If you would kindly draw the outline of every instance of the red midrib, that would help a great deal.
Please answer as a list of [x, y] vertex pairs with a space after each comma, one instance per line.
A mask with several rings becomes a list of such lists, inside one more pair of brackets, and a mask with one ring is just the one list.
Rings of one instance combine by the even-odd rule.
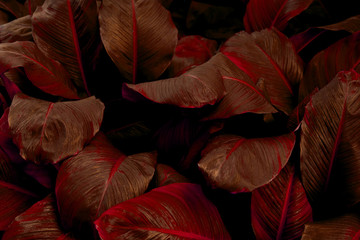
[[38, 197], [36, 194], [29, 192], [29, 191], [17, 186], [0, 180], [0, 186], [13, 190], [17, 192], [21, 192], [20, 193], [28, 195], [35, 198], [39, 198]]
[[280, 15], [280, 14], [286, 5], [288, 1], [289, 0], [285, 0], [287, 1], [284, 1], [280, 8], [277, 12], [275, 17], [272, 22], [271, 27], [274, 27], [276, 22], [278, 19]]
[[240, 79], [235, 78], [231, 77], [223, 76], [223, 79], [233, 80], [238, 82], [248, 87], [254, 91], [263, 98], [266, 98], [253, 86], [252, 86], [248, 83]]
[[13, 11], [12, 10], [11, 8], [10, 8], [5, 4], [1, 2], [0, 1], [0, 6], [4, 7], [2, 8], [4, 9], [12, 14], [17, 18], [19, 18], [19, 16]]
[[132, 37], [133, 43], [133, 60], [132, 77], [133, 77], [132, 81], [135, 85], [136, 81], [137, 65], [138, 58], [138, 54], [137, 49], [138, 51], [137, 32], [137, 24], [136, 13], [135, 4], [135, 0], [132, 0], [132, 14], [133, 32], [133, 39]]

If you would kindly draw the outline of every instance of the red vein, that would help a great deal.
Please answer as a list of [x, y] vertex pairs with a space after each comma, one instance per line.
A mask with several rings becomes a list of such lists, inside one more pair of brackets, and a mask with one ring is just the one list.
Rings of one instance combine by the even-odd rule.
[[20, 18], [19, 17], [14, 11], [11, 10], [13, 9], [10, 8], [5, 4], [1, 2], [0, 1], [0, 5], [4, 8], [3, 9], [9, 12], [15, 16], [16, 18]]
[[32, 15], [31, 2], [31, 0], [28, 0], [28, 5], [29, 15]]
[[286, 194], [282, 211], [281, 218], [278, 231], [277, 234], [276, 240], [278, 240], [282, 239], [282, 235], [284, 230], [287, 218], [287, 214], [289, 207], [290, 203], [290, 199], [291, 195], [292, 187], [294, 180], [294, 172], [292, 172], [290, 176], [290, 177], [287, 189]]
[[42, 129], [39, 142], [39, 147], [41, 147], [43, 138], [45, 133], [46, 125], [48, 118], [49, 115], [52, 109], [53, 109], [54, 103], [50, 103], [49, 105], [46, 113], [44, 122], [42, 126]]
[[360, 229], [354, 236], [352, 239], [352, 240], [356, 240], [360, 239]]
[[126, 158], [127, 157], [126, 155], [122, 155], [116, 162], [113, 166], [111, 170], [108, 178], [105, 184], [105, 186], [103, 192], [101, 196], [97, 210], [96, 217], [100, 216], [99, 215], [99, 212], [103, 201], [107, 190], [109, 186], [112, 179], [120, 166]]
[[39, 197], [35, 194], [27, 190], [17, 186], [10, 183], [5, 182], [0, 180], [0, 186], [2, 186], [9, 189], [22, 193], [28, 195], [32, 197], [38, 198]]
[[289, 0], [285, 0], [287, 1], [284, 1], [280, 8], [276, 14], [276, 15], [272, 22], [271, 27], [274, 27], [276, 22], [278, 19], [280, 15], [280, 14], [286, 5], [288, 1]]
[[138, 49], [137, 42], [137, 21], [136, 17], [135, 4], [134, 0], [132, 0], [132, 12], [133, 30], [133, 70], [132, 68], [133, 83], [137, 82], [136, 81], [137, 64], [138, 56], [137, 47]]
[[317, 38], [325, 32], [325, 30], [324, 30], [320, 32], [319, 33], [312, 37], [307, 41], [301, 45], [297, 50], [296, 48], [296, 52], [298, 53], [304, 49], [305, 47], [309, 45], [309, 43], [310, 43], [315, 39]]
[[223, 76], [223, 80], [224, 79], [234, 80], [247, 86], [257, 93], [259, 95], [263, 97], [264, 99], [265, 97], [253, 86], [252, 86], [248, 83], [242, 80], [235, 78], [231, 77]]
[[82, 62], [81, 53], [79, 42], [78, 40], [76, 28], [74, 18], [72, 11], [70, 0], [67, 0], [68, 11], [69, 13], [69, 18], [71, 26], [72, 34], [76, 52], [78, 64], [79, 66], [80, 72], [83, 82], [86, 93], [90, 96], [91, 95], [87, 86], [87, 82], [86, 79]]

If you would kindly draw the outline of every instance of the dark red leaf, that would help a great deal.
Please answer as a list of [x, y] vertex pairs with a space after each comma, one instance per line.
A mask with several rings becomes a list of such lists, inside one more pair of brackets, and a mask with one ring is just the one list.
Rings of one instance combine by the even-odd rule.
[[294, 98], [296, 95], [295, 88], [303, 76], [303, 69], [301, 61], [294, 49], [292, 44], [286, 36], [274, 29], [271, 30], [267, 29], [260, 32], [255, 32], [251, 34], [244, 32], [240, 32], [236, 34], [227, 41], [220, 51], [225, 55], [247, 75], [269, 98], [273, 106], [289, 115], [294, 107]]
[[356, 240], [360, 239], [360, 217], [355, 214], [347, 214], [342, 216], [331, 219], [321, 221], [308, 224], [306, 224], [304, 233], [301, 239], [304, 240], [328, 239], [329, 240]]
[[190, 69], [196, 66], [204, 63], [210, 59], [216, 53], [217, 49], [217, 42], [197, 35], [193, 35], [189, 36], [185, 36], [180, 39], [176, 47], [174, 56], [170, 65], [167, 71], [169, 72], [169, 76], [174, 77], [178, 76], [186, 72]]
[[97, 45], [98, 37], [97, 6], [95, 0], [46, 0], [42, 6], [39, 6], [32, 16], [33, 30], [33, 38], [38, 47], [44, 54], [50, 58], [58, 60], [69, 72], [74, 83], [80, 92], [85, 90], [88, 95], [90, 95], [87, 87], [86, 74], [91, 56], [94, 52]]
[[213, 138], [202, 152], [202, 158], [198, 165], [204, 176], [213, 187], [221, 188], [233, 193], [245, 192], [249, 192], [270, 182], [279, 174], [281, 170], [286, 164], [292, 152], [295, 142], [295, 135], [292, 133], [276, 137], [261, 138], [247, 139], [239, 136], [231, 135], [223, 135]]
[[266, 240], [279, 239], [297, 239], [301, 237], [306, 223], [312, 222], [312, 210], [304, 189], [297, 175], [296, 175], [294, 166], [288, 164], [273, 181], [266, 185], [253, 191], [251, 200], [252, 224], [255, 235], [257, 239]]
[[148, 186], [154, 174], [156, 161], [156, 154], [152, 153], [143, 153], [127, 156], [122, 153], [114, 147], [111, 144], [102, 133], [98, 133], [95, 137], [79, 154], [64, 161], [59, 170], [55, 189], [61, 220], [65, 229], [81, 232], [82, 230], [87, 231], [86, 227], [91, 226], [93, 221], [99, 217], [103, 212], [115, 205], [127, 200], [138, 196], [144, 193]]
[[5, 87], [7, 94], [10, 99], [11, 102], [12, 100], [17, 93], [21, 93], [21, 91], [15, 83], [8, 78], [9, 73], [11, 75], [14, 73], [12, 72], [8, 72], [8, 74], [3, 73], [1, 74], [0, 75], [0, 81], [1, 79], [4, 87]]
[[127, 84], [123, 89], [123, 98], [131, 100], [131, 90], [139, 93], [146, 98], [157, 103], [174, 105], [185, 108], [199, 108], [209, 104], [212, 105], [219, 101], [225, 94], [225, 91], [221, 75], [216, 66], [221, 59], [221, 55], [216, 55], [207, 62], [191, 70], [176, 78], [172, 78], [145, 83], [135, 84]]
[[160, 187], [171, 184], [176, 183], [185, 183], [189, 182], [189, 180], [177, 172], [172, 168], [171, 167], [164, 164], [157, 164], [155, 174], [155, 183], [156, 187]]
[[177, 30], [171, 19], [169, 12], [156, 0], [149, 0], [145, 1], [137, 0], [125, 0], [121, 1], [115, 0], [104, 0], [99, 12], [100, 30], [102, 40], [108, 53], [124, 77], [130, 82], [135, 83], [141, 81], [155, 80], [163, 73], [170, 64], [177, 42]]
[[360, 144], [360, 137], [357, 130], [360, 126], [359, 118], [360, 114], [360, 107], [359, 103], [360, 91], [360, 75], [353, 71], [351, 72], [340, 72], [331, 82], [312, 97], [306, 108], [303, 122], [301, 128], [300, 156], [301, 158], [300, 164], [302, 181], [309, 199], [313, 203], [320, 203], [320, 199], [325, 196], [325, 192], [331, 194], [323, 200], [327, 202], [340, 202], [350, 205], [360, 202], [360, 159], [357, 146]]
[[116, 239], [191, 239], [215, 239], [220, 240], [231, 239], [224, 226], [220, 216], [216, 208], [203, 194], [200, 187], [198, 185], [186, 183], [176, 183], [162, 187], [157, 188], [141, 196], [119, 204], [105, 212], [95, 223], [97, 229], [101, 238], [105, 240]]
[[37, 7], [43, 5], [43, 2], [44, 4], [45, 0], [26, 0], [24, 3], [24, 5], [27, 9], [27, 14], [32, 15], [35, 11]]
[[45, 56], [37, 47], [33, 42], [26, 41], [22, 42], [6, 43], [0, 44], [0, 75], [11, 69], [18, 68], [23, 68], [27, 76], [33, 85], [34, 85], [45, 92], [53, 95], [60, 96], [71, 99], [79, 99], [74, 86], [70, 80], [69, 75], [60, 63]]
[[14, 20], [8, 23], [0, 25], [0, 43], [20, 41], [32, 41], [32, 30], [31, 17], [28, 15]]
[[350, 36], [340, 40], [326, 49], [320, 52], [314, 56], [307, 66], [303, 80], [300, 82], [299, 95], [299, 99], [301, 100], [308, 95], [317, 87], [320, 89], [330, 82], [335, 76], [338, 72], [343, 71], [347, 71], [353, 69], [360, 72], [360, 32], [357, 32]]
[[259, 31], [263, 29], [268, 28], [275, 27], [280, 30], [284, 30], [287, 25], [288, 21], [292, 18], [298, 15], [303, 11], [309, 7], [309, 6], [314, 0], [251, 0], [247, 3], [246, 13], [244, 17], [244, 22], [245, 28], [247, 32]]
[[0, 11], [3, 10], [6, 12], [10, 13], [13, 17], [18, 18], [19, 18], [25, 15], [25, 12], [23, 7], [22, 4], [15, 0], [0, 0]]
[[23, 94], [19, 94], [14, 97], [9, 114], [9, 125], [13, 136], [13, 140], [20, 150], [21, 156], [26, 160], [36, 163], [56, 163], [68, 157], [78, 153], [92, 138], [99, 130], [103, 116], [104, 106], [102, 102], [92, 97], [77, 101], [61, 102], [54, 103], [33, 98]]

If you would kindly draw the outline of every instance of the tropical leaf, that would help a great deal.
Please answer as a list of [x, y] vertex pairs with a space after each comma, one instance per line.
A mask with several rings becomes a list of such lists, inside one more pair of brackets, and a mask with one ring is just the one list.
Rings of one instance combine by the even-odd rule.
[[198, 165], [203, 174], [210, 184], [215, 187], [224, 189], [232, 193], [249, 192], [270, 182], [279, 174], [281, 170], [286, 164], [292, 152], [295, 142], [295, 136], [292, 132], [285, 135], [274, 137], [247, 139], [239, 136], [231, 135], [221, 135], [211, 139], [202, 153], [202, 157]]
[[212, 105], [219, 101], [225, 94], [225, 91], [221, 75], [216, 66], [221, 59], [221, 55], [216, 55], [207, 62], [191, 70], [176, 78], [165, 79], [152, 82], [136, 84], [126, 84], [123, 89], [123, 97], [126, 99], [131, 100], [134, 91], [140, 94], [150, 100], [157, 103], [174, 105], [185, 108], [199, 108], [205, 105]]
[[28, 15], [14, 20], [8, 23], [0, 25], [0, 43], [20, 41], [32, 41], [32, 30], [31, 17]]
[[252, 221], [253, 229], [257, 239], [265, 240], [268, 239], [298, 239], [302, 234], [306, 223], [312, 222], [312, 210], [310, 204], [307, 199], [305, 191], [297, 175], [296, 175], [294, 166], [288, 164], [273, 181], [268, 184], [253, 191], [251, 203]]
[[6, 12], [10, 13], [13, 17], [18, 18], [19, 18], [25, 15], [25, 12], [23, 7], [22, 4], [15, 0], [0, 0], [0, 10], [4, 10]]
[[292, 44], [286, 36], [274, 29], [271, 30], [267, 29], [260, 32], [255, 32], [251, 34], [244, 32], [240, 32], [236, 34], [227, 41], [225, 43], [220, 51], [229, 58], [236, 65], [267, 95], [273, 106], [289, 115], [294, 107], [294, 98], [296, 94], [295, 88], [303, 76], [303, 69], [301, 61], [294, 49]]
[[81, 151], [84, 147], [98, 131], [103, 117], [104, 106], [102, 102], [92, 97], [77, 101], [59, 102], [55, 103], [37, 99], [21, 94], [17, 94], [14, 98], [10, 108], [8, 121], [13, 136], [13, 140], [20, 150], [20, 154], [26, 160], [36, 163], [56, 163]]
[[43, 2], [44, 4], [45, 0], [27, 0], [24, 2], [24, 6], [27, 7], [28, 14], [31, 15], [34, 13], [37, 7], [43, 5]]
[[156, 154], [152, 153], [143, 153], [127, 156], [122, 153], [114, 147], [111, 144], [102, 133], [98, 133], [88, 146], [76, 156], [68, 159], [63, 162], [59, 170], [55, 189], [62, 225], [67, 230], [73, 230], [79, 233], [83, 230], [88, 230], [87, 227], [92, 226], [92, 222], [98, 218], [104, 211], [119, 203], [138, 196], [144, 193], [148, 186], [154, 174], [156, 161]]
[[0, 44], [0, 75], [11, 69], [18, 68], [23, 68], [27, 76], [33, 85], [34, 85], [45, 92], [56, 96], [60, 96], [71, 99], [79, 99], [75, 88], [70, 79], [68, 74], [60, 63], [45, 56], [37, 47], [33, 42], [26, 41], [22, 42], [7, 43]]
[[130, 82], [135, 83], [141, 81], [155, 80], [163, 73], [170, 64], [177, 42], [177, 30], [171, 19], [169, 12], [156, 0], [126, 0], [122, 1], [112, 0], [104, 0], [99, 12], [100, 30], [102, 40], [105, 48], [112, 59], [124, 77]]
[[351, 72], [341, 72], [326, 86], [313, 96], [306, 107], [301, 129], [300, 156], [301, 178], [308, 197], [311, 202], [315, 204], [324, 204], [319, 200], [324, 200], [328, 203], [340, 202], [348, 205], [352, 205], [360, 202], [360, 158], [358, 152], [357, 145], [360, 144], [360, 138], [356, 130], [359, 126], [360, 108], [359, 102], [360, 92], [360, 75], [353, 71]]
[[301, 239], [304, 240], [315, 240], [319, 239], [338, 240], [355, 240], [360, 239], [360, 219], [358, 215], [354, 214], [347, 214], [342, 216], [331, 219], [310, 223], [305, 225], [305, 229], [303, 235]]
[[244, 18], [244, 22], [245, 28], [247, 32], [259, 31], [263, 29], [268, 28], [275, 27], [280, 30], [284, 30], [287, 25], [288, 21], [292, 18], [298, 15], [303, 11], [309, 7], [313, 0], [270, 0], [272, 1], [264, 0], [250, 0], [247, 5], [246, 12]]
[[360, 72], [360, 31], [355, 33], [348, 37], [341, 39], [331, 46], [315, 55], [308, 64], [305, 73], [303, 80], [300, 82], [299, 93], [299, 99], [300, 101], [308, 95], [317, 87], [320, 89], [326, 85], [335, 77], [338, 72], [343, 71], [348, 71], [352, 69], [357, 70], [355, 71]]
[[94, 53], [98, 43], [98, 33], [97, 10], [96, 0], [46, 0], [42, 6], [39, 6], [32, 16], [33, 30], [33, 37], [36, 44], [41, 51], [47, 56], [58, 61], [63, 64], [70, 74], [72, 79], [78, 90], [86, 91], [87, 94], [90, 95], [87, 85], [86, 77], [89, 66], [89, 61]]
[[216, 239], [221, 240], [230, 239], [216, 207], [203, 195], [200, 186], [194, 184], [184, 183], [176, 183], [162, 187], [157, 188], [141, 196], [119, 204], [105, 212], [95, 223], [97, 229], [102, 239], [152, 239]]
[[160, 187], [171, 184], [176, 183], [186, 183], [190, 181], [185, 177], [180, 174], [171, 167], [167, 165], [163, 164], [157, 164], [155, 174], [155, 183], [156, 187]]

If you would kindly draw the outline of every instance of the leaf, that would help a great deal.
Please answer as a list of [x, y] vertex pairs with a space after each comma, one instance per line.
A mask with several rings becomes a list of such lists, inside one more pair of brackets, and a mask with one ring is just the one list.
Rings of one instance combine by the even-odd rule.
[[95, 223], [97, 229], [101, 238], [105, 240], [110, 239], [205, 239], [216, 239], [220, 240], [231, 239], [225, 228], [218, 212], [214, 205], [203, 195], [200, 186], [194, 184], [184, 183], [176, 183], [162, 187], [157, 188], [141, 196], [119, 204], [105, 212]]
[[6, 42], [8, 43], [18, 41], [32, 41], [32, 30], [31, 17], [28, 15], [14, 20], [8, 23], [0, 25], [0, 43], [4, 43]]
[[244, 18], [244, 25], [247, 32], [259, 31], [263, 29], [268, 28], [275, 27], [281, 31], [284, 30], [289, 20], [298, 15], [303, 11], [309, 7], [313, 0], [270, 0], [272, 1], [264, 0], [250, 0], [247, 5], [246, 12]]
[[226, 57], [220, 53], [221, 61], [218, 62], [217, 66], [222, 76], [226, 92], [227, 93], [219, 103], [214, 111], [210, 115], [205, 118], [205, 120], [220, 119], [228, 118], [235, 115], [243, 114], [248, 112], [262, 114], [278, 112], [277, 111], [268, 100], [266, 95], [262, 91], [252, 80], [247, 74], [240, 69]]
[[168, 104], [186, 108], [199, 108], [205, 105], [212, 105], [219, 101], [225, 94], [225, 91], [221, 76], [216, 66], [217, 63], [220, 59], [219, 55], [216, 55], [205, 63], [176, 78], [165, 79], [152, 82], [136, 84], [126, 84], [123, 89], [123, 97], [128, 100], [131, 100], [134, 91], [140, 94], [151, 101], [162, 104]]
[[27, 0], [24, 2], [24, 6], [28, 8], [27, 11], [28, 9], [28, 14], [31, 15], [33, 14], [38, 6], [42, 6], [45, 1], [46, 0]]
[[156, 0], [125, 0], [121, 1], [113, 0], [104, 0], [99, 12], [100, 32], [102, 41], [107, 52], [122, 74], [129, 82], [135, 83], [141, 81], [148, 81], [157, 79], [166, 69], [170, 64], [177, 42], [177, 30], [171, 19], [169, 12]]
[[303, 235], [301, 239], [304, 240], [327, 239], [330, 240], [354, 240], [359, 239], [360, 235], [360, 219], [358, 215], [354, 214], [347, 214], [342, 216], [331, 219], [321, 221], [308, 224], [305, 225], [305, 230]]
[[334, 78], [338, 72], [343, 71], [348, 71], [352, 69], [360, 72], [360, 31], [355, 33], [348, 37], [341, 39], [331, 46], [315, 55], [308, 64], [303, 79], [300, 83], [299, 92], [299, 99], [301, 100], [313, 91], [317, 87], [320, 89], [330, 82]]
[[273, 181], [268, 184], [253, 191], [251, 203], [252, 221], [253, 230], [257, 239], [297, 239], [301, 237], [306, 223], [312, 222], [312, 210], [310, 204], [307, 199], [305, 191], [298, 177], [295, 173], [295, 168], [291, 165], [288, 164]]
[[86, 77], [89, 61], [96, 48], [98, 39], [97, 6], [95, 0], [46, 0], [42, 6], [39, 6], [32, 16], [33, 30], [33, 37], [35, 42], [38, 47], [47, 57], [55, 59], [64, 65], [70, 74], [72, 79], [78, 90], [86, 91], [87, 95], [90, 95], [87, 85]]
[[99, 130], [103, 116], [104, 106], [102, 102], [92, 97], [77, 101], [61, 102], [54, 103], [41, 100], [30, 97], [23, 94], [19, 94], [14, 97], [9, 113], [9, 125], [13, 136], [13, 140], [20, 150], [21, 156], [26, 160], [36, 163], [56, 163], [68, 157], [78, 153], [92, 138]]
[[61, 220], [65, 229], [80, 232], [84, 232], [86, 228], [106, 210], [117, 204], [140, 195], [144, 193], [148, 186], [154, 174], [156, 161], [156, 155], [153, 153], [143, 153], [127, 156], [122, 153], [114, 147], [111, 144], [102, 133], [98, 133], [95, 137], [79, 154], [64, 161], [61, 166], [58, 175], [55, 189]]
[[281, 33], [273, 29], [271, 30], [267, 29], [260, 32], [255, 32], [251, 34], [244, 32], [237, 33], [226, 42], [220, 50], [225, 55], [247, 75], [261, 90], [267, 94], [273, 106], [289, 115], [294, 107], [295, 88], [303, 76], [303, 69], [301, 61], [294, 49], [291, 42]]
[[281, 170], [286, 164], [292, 152], [295, 142], [295, 136], [292, 132], [285, 135], [274, 137], [247, 139], [239, 136], [231, 135], [221, 135], [211, 139], [202, 153], [202, 157], [198, 165], [201, 171], [209, 183], [214, 187], [221, 188], [233, 193], [246, 192], [250, 192], [270, 182], [279, 174]]
[[4, 10], [6, 12], [10, 13], [13, 17], [18, 18], [19, 18], [25, 15], [22, 4], [15, 0], [0, 0], [0, 10]]
[[171, 167], [167, 165], [163, 164], [157, 164], [155, 174], [155, 183], [156, 187], [160, 187], [175, 183], [186, 183], [190, 181], [185, 177], [180, 174]]
[[300, 164], [302, 181], [308, 197], [311, 203], [320, 204], [325, 200], [328, 203], [340, 202], [347, 205], [354, 205], [360, 201], [360, 162], [357, 146], [360, 142], [360, 138], [357, 132], [360, 123], [358, 120], [360, 116], [359, 103], [360, 91], [360, 75], [353, 71], [351, 72], [341, 72], [326, 86], [313, 96], [306, 107], [301, 129], [300, 156]]
[[61, 227], [57, 222], [56, 203], [53, 196], [49, 195], [42, 200], [36, 203], [24, 212], [18, 216], [14, 220], [6, 231], [2, 239], [4, 240], [17, 239], [58, 239], [62, 235], [66, 234], [62, 232]]
[[186, 72], [190, 69], [194, 67], [202, 64], [209, 60], [216, 53], [217, 49], [217, 42], [214, 40], [207, 39], [198, 35], [192, 35], [188, 36], [185, 36], [180, 39], [175, 49], [175, 53], [171, 63], [167, 70], [172, 78], [180, 75]]
[[34, 43], [27, 41], [22, 42], [6, 43], [0, 44], [0, 75], [11, 69], [18, 68], [23, 68], [27, 76], [32, 83], [34, 85], [45, 92], [53, 95], [60, 96], [71, 99], [79, 99], [75, 88], [70, 80], [69, 75], [60, 63], [45, 56], [37, 47]]

